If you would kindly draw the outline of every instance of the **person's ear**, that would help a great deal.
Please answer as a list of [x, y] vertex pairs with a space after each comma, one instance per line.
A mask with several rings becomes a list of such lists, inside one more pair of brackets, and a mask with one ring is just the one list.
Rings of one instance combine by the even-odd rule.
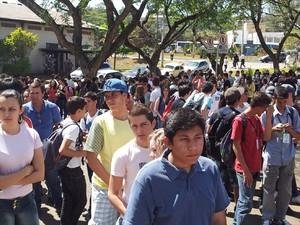
[[163, 140], [164, 145], [167, 146], [168, 150], [169, 148], [171, 151], [173, 146], [172, 141], [170, 141], [168, 137], [165, 136]]

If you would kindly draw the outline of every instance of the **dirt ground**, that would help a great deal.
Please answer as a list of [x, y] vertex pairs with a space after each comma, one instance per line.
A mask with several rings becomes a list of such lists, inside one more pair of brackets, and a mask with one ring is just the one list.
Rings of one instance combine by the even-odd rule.
[[[40, 224], [43, 225], [59, 225], [59, 218], [54, 209], [46, 204], [42, 204], [42, 212], [40, 218]], [[261, 223], [261, 216], [260, 212], [258, 208], [258, 198], [256, 195], [254, 198], [254, 207], [252, 211], [248, 217], [247, 217], [245, 225], [260, 225]], [[289, 215], [285, 218], [293, 225], [300, 225], [300, 205], [290, 205], [290, 208], [293, 210], [292, 215]], [[298, 187], [300, 186], [300, 151], [298, 148], [298, 151], [296, 159], [296, 169], [295, 171]], [[231, 202], [227, 210], [227, 223], [228, 225], [232, 224], [233, 212], [234, 207], [234, 203]], [[85, 217], [81, 216], [80, 221], [77, 225], [87, 225], [87, 222]], [[88, 181], [87, 182], [88, 186], [88, 190], [90, 190], [90, 185]], [[260, 184], [259, 182], [256, 187], [258, 188]], [[91, 192], [88, 193], [88, 197], [90, 193]]]

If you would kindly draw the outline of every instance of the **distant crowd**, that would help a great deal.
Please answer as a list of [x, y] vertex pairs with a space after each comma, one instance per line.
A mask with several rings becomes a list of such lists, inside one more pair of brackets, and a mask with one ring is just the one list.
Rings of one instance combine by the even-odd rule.
[[[294, 173], [297, 143], [300, 139], [300, 70], [270, 73], [266, 71], [255, 70], [254, 75], [249, 75], [243, 70], [225, 72], [217, 76], [211, 72], [192, 71], [182, 72], [177, 76], [157, 76], [152, 73], [139, 74], [125, 81], [114, 78], [106, 79], [102, 77], [75, 81], [55, 75], [48, 80], [29, 77], [15, 77], [2, 74], [0, 80], [0, 225], [38, 225], [41, 214], [42, 195], [46, 195], [46, 203], [55, 208], [62, 225], [76, 225], [83, 214], [90, 225], [139, 225], [143, 224], [198, 225], [226, 225], [227, 208], [231, 200], [235, 204], [233, 225], [243, 225], [252, 209], [255, 189], [259, 189], [261, 225], [289, 225], [286, 216], [291, 210], [288, 204], [300, 204], [300, 197]], [[41, 190], [43, 180], [47, 188], [46, 194]], [[87, 199], [87, 187], [91, 188], [91, 198]], [[91, 185], [86, 184], [86, 174]], [[261, 187], [255, 186], [260, 179]]]

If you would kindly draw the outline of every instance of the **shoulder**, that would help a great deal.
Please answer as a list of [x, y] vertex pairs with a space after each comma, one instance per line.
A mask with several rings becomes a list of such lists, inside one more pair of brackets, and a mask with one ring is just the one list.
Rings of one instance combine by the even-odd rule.
[[164, 173], [163, 166], [163, 162], [162, 164], [161, 158], [159, 158], [149, 162], [144, 166], [142, 168], [139, 172], [136, 178], [137, 182], [138, 182], [141, 184], [142, 184], [153, 181], [154, 179], [158, 177], [162, 177], [161, 174]]
[[32, 137], [34, 138], [39, 137], [39, 136], [38, 132], [34, 129], [29, 127], [23, 123], [20, 125], [20, 129], [24, 131], [23, 132], [27, 133], [28, 134]]
[[208, 158], [203, 156], [201, 156], [200, 158], [199, 156], [198, 162], [200, 166], [202, 169], [203, 170], [207, 171], [211, 171], [215, 173], [217, 170], [218, 172], [217, 164], [216, 166], [215, 162]]
[[129, 142], [121, 147], [115, 152], [113, 156], [115, 159], [124, 158], [128, 156], [130, 152], [130, 150], [132, 146], [132, 141], [129, 141]]
[[56, 104], [51, 102], [47, 100], [44, 100], [44, 104], [46, 108], [53, 109], [58, 107]]
[[23, 105], [24, 110], [28, 111], [26, 110], [31, 110], [32, 109], [32, 105], [31, 102], [28, 102], [24, 104]]

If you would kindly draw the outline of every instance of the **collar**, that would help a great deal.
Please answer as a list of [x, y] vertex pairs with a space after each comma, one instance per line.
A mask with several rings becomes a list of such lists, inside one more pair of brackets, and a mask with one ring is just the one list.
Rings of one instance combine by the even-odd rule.
[[[181, 169], [178, 168], [168, 161], [167, 156], [172, 152], [168, 149], [166, 149], [163, 153], [160, 159], [162, 162], [164, 171], [166, 174], [172, 181], [176, 179], [179, 175], [183, 173], [187, 174], [187, 172], [185, 170]], [[189, 173], [190, 174], [198, 173], [203, 172], [205, 171], [205, 167], [204, 169], [202, 162], [200, 160], [201, 156], [198, 161], [193, 165]]]
[[[26, 106], [28, 106], [28, 109], [31, 111], [37, 112], [34, 107], [31, 101], [28, 103], [26, 103]], [[42, 100], [43, 102], [41, 111], [43, 111], [45, 107], [46, 103], [46, 101]]]
[[287, 114], [290, 114], [291, 113], [289, 107], [285, 106], [285, 111], [282, 113], [279, 112], [277, 108], [277, 105], [275, 105], [274, 109], [273, 116], [279, 115], [280, 116]]

